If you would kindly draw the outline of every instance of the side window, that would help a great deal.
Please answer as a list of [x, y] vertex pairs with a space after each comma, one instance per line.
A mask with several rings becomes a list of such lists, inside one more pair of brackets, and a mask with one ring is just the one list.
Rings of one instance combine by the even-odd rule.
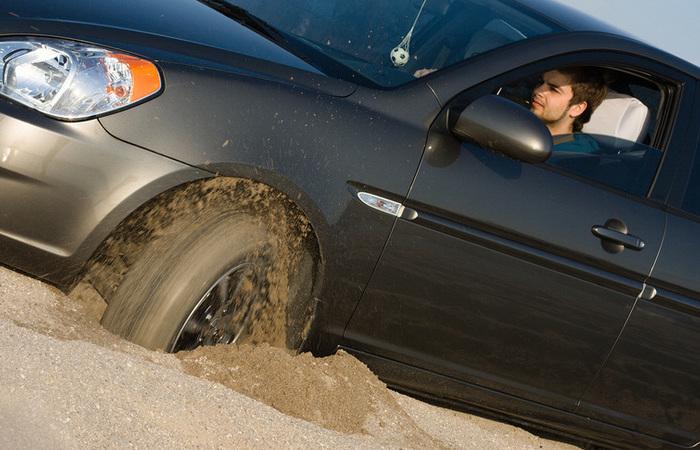
[[[660, 108], [662, 107], [662, 86], [642, 77], [618, 70], [603, 68], [608, 88], [607, 96], [579, 133], [553, 136], [555, 146], [551, 157], [546, 164], [576, 175], [637, 195], [646, 196], [652, 184], [663, 155], [662, 151], [654, 146]], [[541, 73], [498, 88], [494, 93], [516, 102], [530, 110], [534, 90], [542, 81]]]

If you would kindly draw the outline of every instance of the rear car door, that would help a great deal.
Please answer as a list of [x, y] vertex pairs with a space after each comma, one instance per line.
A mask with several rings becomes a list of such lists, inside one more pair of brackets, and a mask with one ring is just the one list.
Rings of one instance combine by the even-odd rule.
[[[434, 126], [429, 135], [425, 156], [404, 207], [408, 209], [397, 222], [381, 260], [345, 334], [346, 347], [496, 392], [571, 412], [604, 363], [643, 288], [659, 250], [665, 224], [664, 201], [668, 177], [676, 165], [677, 149], [683, 141], [686, 117], [672, 123], [666, 114], [663, 128], [657, 123], [654, 129], [665, 130], [663, 162], [648, 174], [644, 194], [551, 164], [525, 164], [467, 144], [456, 144]], [[606, 55], [580, 54], [529, 65], [467, 90], [452, 101], [467, 104], [519, 79], [558, 67], [604, 60]], [[613, 250], [592, 230], [623, 223], [630, 237], [638, 237], [643, 246]], [[438, 382], [430, 388], [437, 395], [457, 396], [454, 392], [447, 394]], [[672, 103], [667, 95], [666, 108]]]
[[[700, 334], [700, 148], [698, 144], [698, 128], [691, 125], [669, 202], [666, 231], [661, 251], [646, 286], [646, 294], [639, 299], [626, 327], [604, 367], [584, 397], [578, 410], [582, 414], [595, 419], [602, 420], [683, 446], [692, 446], [700, 441]], [[700, 123], [700, 103], [696, 96], [696, 107], [690, 123]]]

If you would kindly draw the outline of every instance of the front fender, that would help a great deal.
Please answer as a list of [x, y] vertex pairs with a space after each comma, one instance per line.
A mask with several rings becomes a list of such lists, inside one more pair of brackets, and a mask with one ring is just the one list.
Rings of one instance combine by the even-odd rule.
[[163, 95], [132, 109], [100, 119], [106, 129], [119, 138], [182, 162], [223, 176], [240, 177], [262, 182], [284, 193], [305, 213], [316, 233], [323, 260], [323, 286], [318, 292], [327, 318], [321, 326], [331, 335], [341, 335], [369, 279], [396, 218], [367, 207], [355, 197], [357, 185], [398, 202], [405, 198], [419, 163], [430, 121], [424, 116], [438, 107], [431, 90], [421, 85], [397, 93], [360, 89], [348, 97], [341, 98], [301, 85], [282, 84], [260, 77], [173, 64], [160, 63], [167, 83]]
[[69, 285], [100, 242], [132, 211], [147, 200], [162, 192], [180, 184], [212, 175], [204, 170], [192, 167], [116, 139], [106, 133], [97, 120], [73, 123], [57, 121], [25, 108], [6, 102], [0, 102], [0, 206], [0, 257], [4, 263], [59, 285]]

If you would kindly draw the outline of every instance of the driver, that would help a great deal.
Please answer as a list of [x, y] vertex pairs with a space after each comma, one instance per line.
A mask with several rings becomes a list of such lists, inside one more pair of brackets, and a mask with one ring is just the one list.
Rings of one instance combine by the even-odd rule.
[[534, 88], [530, 110], [545, 123], [553, 137], [556, 151], [567, 151], [588, 153], [598, 150], [598, 146], [593, 139], [581, 132], [583, 125], [589, 121], [594, 110], [600, 105], [607, 95], [607, 85], [599, 69], [586, 67], [569, 67], [545, 72], [542, 76], [541, 82]]
[[[606, 98], [608, 89], [602, 71], [594, 67], [573, 66], [544, 72], [540, 82], [533, 91], [530, 110], [545, 123], [553, 137], [555, 147], [555, 151], [565, 151], [590, 153], [599, 149], [595, 141], [585, 134], [581, 133], [583, 125], [589, 121], [593, 112], [602, 102]], [[422, 77], [435, 71], [437, 69], [421, 69], [414, 73], [414, 77]]]

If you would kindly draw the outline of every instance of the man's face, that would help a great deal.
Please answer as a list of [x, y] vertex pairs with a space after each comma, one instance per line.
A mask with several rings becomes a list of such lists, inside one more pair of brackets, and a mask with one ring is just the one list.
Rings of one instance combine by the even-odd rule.
[[543, 121], [551, 130], [563, 127], [569, 128], [569, 123], [573, 123], [573, 117], [570, 116], [570, 103], [573, 97], [570, 77], [556, 70], [552, 70], [543, 74], [541, 83], [534, 89], [532, 102], [531, 111]]

